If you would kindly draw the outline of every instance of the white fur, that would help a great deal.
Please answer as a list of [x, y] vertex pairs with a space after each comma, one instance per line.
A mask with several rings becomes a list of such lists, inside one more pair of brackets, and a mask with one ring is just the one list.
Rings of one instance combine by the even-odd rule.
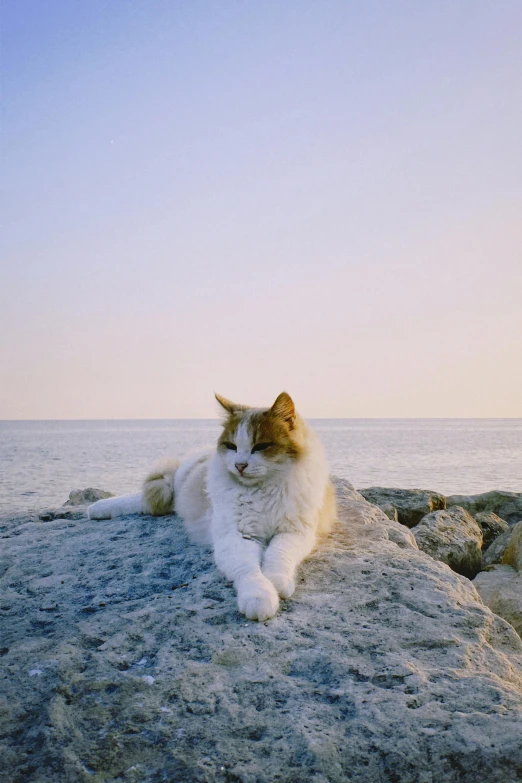
[[[237, 454], [228, 451], [223, 460], [217, 452], [209, 465], [208, 488], [212, 506], [211, 531], [216, 564], [236, 586], [240, 611], [251, 619], [264, 620], [274, 615], [278, 607], [278, 594], [285, 599], [294, 593], [296, 568], [315, 546], [319, 511], [323, 504], [328, 478], [328, 468], [322, 447], [311, 430], [305, 428], [305, 454], [295, 462], [291, 460], [276, 465], [263, 460], [262, 452], [250, 454], [249, 445], [244, 442], [245, 432], [240, 426], [235, 440], [238, 446]], [[237, 461], [249, 461], [249, 466], [241, 478], [234, 475], [229, 454], [235, 455]], [[252, 475], [263, 479], [252, 483]]]
[[177, 470], [174, 480], [175, 500], [175, 510], [183, 520], [186, 528], [192, 540], [204, 546], [213, 546], [210, 532], [211, 504], [206, 488], [209, 463], [215, 450], [206, 450], [184, 461]]
[[[182, 518], [191, 537], [203, 545], [212, 545], [217, 566], [236, 586], [239, 610], [249, 618], [263, 621], [277, 613], [279, 597], [288, 598], [294, 593], [296, 568], [314, 547], [320, 515], [329, 481], [327, 464], [322, 446], [313, 432], [300, 420], [302, 453], [297, 460], [289, 458], [278, 463], [264, 458], [263, 452], [251, 453], [252, 445], [246, 423], [241, 423], [235, 434], [236, 451], [214, 449], [190, 458], [169, 472], [165, 471], [165, 482], [173, 483], [173, 499], [175, 510]], [[112, 518], [125, 513], [148, 513], [142, 494], [98, 501], [88, 511], [92, 519]], [[247, 463], [244, 474], [238, 475], [237, 462]]]
[[115, 518], [129, 514], [143, 514], [150, 513], [145, 504], [142, 492], [112, 498], [108, 498], [100, 500], [91, 505], [88, 510], [89, 518], [98, 520]]

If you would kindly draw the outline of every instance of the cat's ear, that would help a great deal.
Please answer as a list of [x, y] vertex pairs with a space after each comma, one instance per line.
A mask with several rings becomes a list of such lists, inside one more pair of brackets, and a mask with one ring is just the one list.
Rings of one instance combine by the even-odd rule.
[[247, 406], [237, 404], [220, 395], [215, 392], [215, 397], [217, 401], [227, 414], [231, 415], [239, 411], [243, 411], [247, 409]]
[[289, 424], [291, 429], [294, 425], [296, 417], [296, 412], [294, 404], [290, 396], [285, 392], [281, 392], [270, 409], [273, 415], [283, 419]]

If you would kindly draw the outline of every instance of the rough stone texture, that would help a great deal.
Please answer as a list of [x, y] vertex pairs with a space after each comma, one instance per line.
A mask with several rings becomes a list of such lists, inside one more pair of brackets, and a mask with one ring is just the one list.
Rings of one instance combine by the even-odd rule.
[[90, 504], [104, 498], [113, 497], [113, 494], [104, 490], [90, 487], [84, 490], [79, 489], [71, 491], [69, 498], [64, 505], [66, 506], [71, 505], [76, 506]]
[[482, 533], [477, 523], [464, 509], [456, 507], [450, 509], [433, 512], [425, 516], [420, 523], [412, 531], [420, 549], [433, 557], [447, 564], [455, 571], [471, 579], [478, 573], [482, 564]]
[[2, 691], [0, 699], [0, 780], [12, 783], [136, 783], [220, 783], [309, 783], [514, 783], [522, 779], [522, 642], [510, 625], [483, 606], [472, 583], [417, 549], [412, 533], [363, 500], [347, 483], [339, 482], [340, 522], [331, 537], [302, 568], [296, 594], [273, 620], [263, 624], [250, 622], [237, 613], [235, 593], [214, 567], [210, 554], [190, 544], [177, 518], [130, 517], [113, 520], [4, 520], [0, 585]]
[[381, 508], [391, 518], [387, 510], [391, 507], [397, 510], [398, 522], [411, 528], [418, 524], [425, 515], [433, 511], [446, 508], [446, 500], [444, 496], [434, 492], [415, 489], [411, 490], [390, 488], [372, 487], [359, 490], [360, 494], [369, 502]]
[[383, 502], [379, 504], [375, 504], [383, 511], [388, 518], [392, 520], [397, 522], [399, 521], [397, 509], [390, 503]]
[[522, 521], [513, 528], [509, 543], [502, 557], [502, 563], [513, 567], [518, 571], [522, 571]]
[[48, 522], [57, 519], [64, 519], [75, 520], [82, 519], [85, 515], [85, 509], [77, 507], [75, 508], [68, 508], [64, 506], [64, 507], [56, 509], [49, 509], [39, 513], [39, 519], [43, 522]]
[[483, 550], [487, 549], [495, 539], [505, 532], [510, 529], [508, 523], [493, 512], [485, 511], [487, 512], [479, 512], [475, 514], [474, 518], [481, 530], [483, 535]]
[[490, 565], [502, 563], [501, 562], [505, 551], [510, 541], [512, 533], [512, 528], [509, 528], [507, 531], [494, 540], [487, 550], [483, 552], [482, 561], [482, 570], [487, 569]]
[[522, 638], [522, 573], [518, 572], [509, 565], [495, 565], [477, 575], [473, 582], [483, 601], [491, 610], [509, 622]]
[[511, 524], [522, 521], [522, 493], [509, 492], [505, 491], [491, 491], [486, 493], [470, 496], [458, 495], [448, 496], [446, 499], [448, 508], [453, 505], [457, 505], [464, 508], [474, 517], [478, 512], [488, 511], [492, 511], [504, 520]]

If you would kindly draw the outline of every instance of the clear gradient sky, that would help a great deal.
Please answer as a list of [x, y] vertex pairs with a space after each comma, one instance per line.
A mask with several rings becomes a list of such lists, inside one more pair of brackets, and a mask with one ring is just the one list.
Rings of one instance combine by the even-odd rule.
[[303, 415], [311, 417], [522, 417], [522, 4], [520, 0], [300, 1], [50, 0], [2, 0], [2, 221], [0, 305], [0, 419], [214, 417], [213, 390], [244, 403], [268, 405], [283, 388], [292, 394]]

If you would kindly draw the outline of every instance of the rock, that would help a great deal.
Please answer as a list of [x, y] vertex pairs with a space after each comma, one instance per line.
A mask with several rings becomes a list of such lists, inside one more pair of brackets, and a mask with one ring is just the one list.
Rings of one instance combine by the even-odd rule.
[[478, 573], [482, 564], [482, 533], [480, 528], [473, 518], [464, 509], [455, 506], [447, 510], [435, 511], [425, 516], [422, 520], [412, 531], [419, 548], [436, 559], [448, 564], [455, 571], [471, 579]]
[[508, 523], [493, 512], [489, 511], [479, 512], [474, 515], [474, 518], [481, 530], [483, 535], [483, 549], [487, 549], [494, 540], [509, 529]]
[[483, 601], [493, 612], [509, 622], [522, 638], [522, 573], [518, 572], [509, 565], [494, 565], [479, 573], [473, 582]]
[[39, 514], [39, 519], [44, 522], [46, 522], [57, 519], [62, 519], [75, 520], [83, 518], [86, 512], [78, 509], [68, 509], [64, 507], [57, 509], [44, 511]]
[[502, 564], [509, 565], [516, 569], [518, 571], [522, 571], [522, 521], [513, 528], [509, 543], [502, 557]]
[[480, 572], [472, 582], [484, 603], [489, 606], [495, 594], [509, 584], [517, 574], [516, 570], [509, 566], [497, 564], [489, 567], [484, 571]]
[[[0, 575], [3, 679], [0, 700], [0, 756], [9, 781], [72, 783], [118, 780], [259, 783], [327, 783], [393, 781], [403, 783], [514, 783], [522, 777], [522, 642], [511, 626], [483, 605], [472, 583], [417, 549], [412, 532], [364, 501], [346, 482], [337, 482], [340, 523], [300, 570], [296, 592], [273, 620], [261, 624], [247, 621], [238, 613], [234, 590], [215, 569], [211, 555], [190, 542], [176, 517], [132, 517], [72, 524], [62, 520], [8, 526], [0, 557]], [[44, 604], [58, 611], [39, 611]]]
[[483, 552], [482, 559], [482, 571], [492, 565], [501, 563], [504, 553], [508, 546], [511, 538], [512, 530], [510, 527], [506, 532], [497, 537], [490, 545], [487, 550]]
[[446, 508], [446, 500], [444, 496], [435, 492], [413, 489], [413, 490], [389, 488], [372, 487], [359, 490], [360, 494], [369, 502], [381, 508], [391, 519], [395, 518], [386, 511], [391, 508], [396, 509], [399, 523], [411, 528], [418, 524], [425, 515], [433, 511]]
[[385, 514], [388, 518], [392, 520], [397, 522], [399, 521], [397, 509], [390, 503], [384, 502], [379, 503], [381, 504], [376, 504]]
[[98, 500], [113, 497], [113, 494], [109, 492], [95, 488], [90, 487], [84, 490], [77, 489], [70, 492], [69, 499], [65, 502], [64, 506], [68, 506], [87, 505], [95, 502]]
[[455, 505], [465, 508], [473, 517], [479, 512], [488, 511], [492, 511], [511, 525], [522, 520], [522, 493], [495, 491], [470, 496], [458, 495], [448, 496], [446, 499], [448, 507]]

